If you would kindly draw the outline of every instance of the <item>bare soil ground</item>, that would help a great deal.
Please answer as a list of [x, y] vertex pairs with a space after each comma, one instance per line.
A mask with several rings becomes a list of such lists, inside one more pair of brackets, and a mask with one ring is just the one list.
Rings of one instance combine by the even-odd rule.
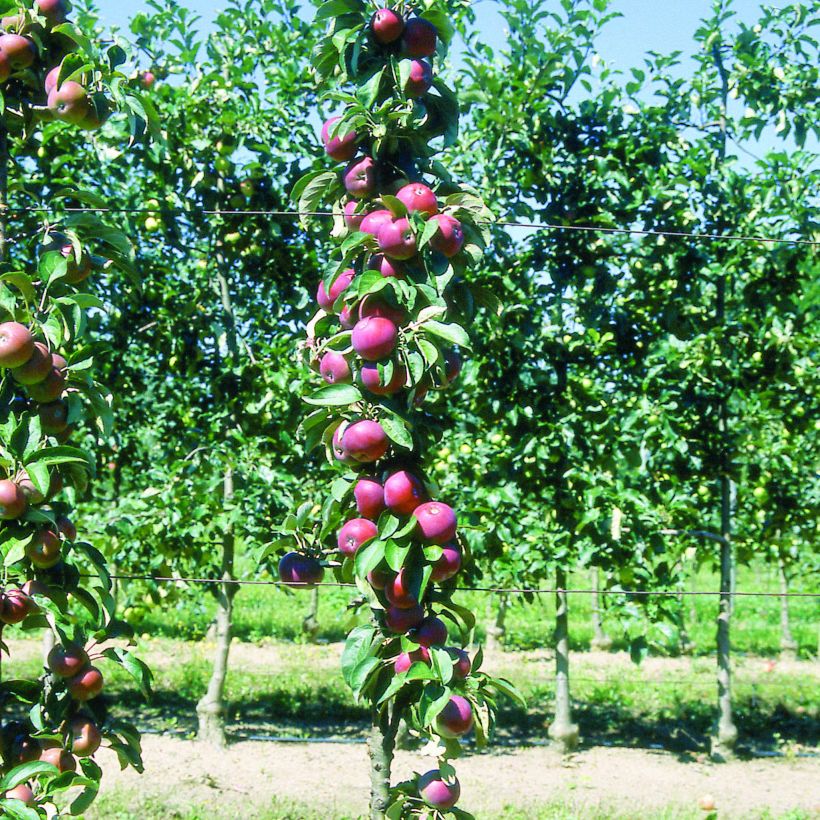
[[[595, 748], [565, 760], [546, 748], [532, 748], [470, 756], [457, 763], [464, 796], [460, 805], [481, 818], [493, 818], [511, 805], [520, 811], [560, 801], [581, 818], [603, 808], [628, 816], [676, 808], [696, 810], [699, 797], [712, 794], [721, 818], [759, 818], [768, 810], [775, 817], [797, 809], [810, 813], [820, 812], [820, 761], [812, 759], [720, 763], [683, 763], [670, 753], [640, 750]], [[129, 770], [122, 773], [106, 752], [100, 760], [106, 773], [103, 788], [138, 795], [140, 800], [160, 796], [167, 818], [194, 805], [220, 807], [211, 817], [251, 818], [271, 805], [272, 800], [293, 800], [328, 817], [357, 816], [365, 811], [369, 784], [365, 745], [240, 742], [223, 751], [203, 746], [195, 742], [150, 735], [144, 739], [146, 774], [142, 777]], [[412, 754], [398, 753], [396, 775], [406, 777], [414, 768], [435, 763]]]

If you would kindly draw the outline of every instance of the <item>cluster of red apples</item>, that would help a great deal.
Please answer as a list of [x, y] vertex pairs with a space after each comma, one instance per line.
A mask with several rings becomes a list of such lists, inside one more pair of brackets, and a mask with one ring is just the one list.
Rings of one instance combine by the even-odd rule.
[[73, 124], [87, 130], [94, 130], [100, 127], [110, 112], [109, 104], [101, 92], [91, 93], [82, 82], [72, 79], [59, 80], [64, 56], [77, 48], [72, 38], [51, 31], [54, 27], [67, 22], [67, 16], [71, 9], [69, 0], [35, 0], [31, 10], [2, 18], [2, 33], [0, 37], [0, 84], [5, 84], [12, 80], [19, 82], [25, 97], [31, 101], [38, 116], [50, 117]]

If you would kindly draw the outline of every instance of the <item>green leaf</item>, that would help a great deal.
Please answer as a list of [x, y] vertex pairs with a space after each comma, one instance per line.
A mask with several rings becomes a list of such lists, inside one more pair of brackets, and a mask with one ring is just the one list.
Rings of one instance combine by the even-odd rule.
[[403, 421], [396, 416], [385, 416], [380, 419], [380, 423], [384, 431], [393, 442], [403, 448], [409, 450], [413, 450], [413, 440], [412, 435]]
[[338, 384], [329, 385], [304, 398], [305, 402], [312, 405], [327, 406], [346, 406], [362, 401], [363, 397], [359, 389], [352, 385]]
[[420, 326], [425, 332], [466, 349], [470, 349], [471, 343], [468, 335], [462, 327], [456, 324], [446, 324], [436, 321], [429, 321]]

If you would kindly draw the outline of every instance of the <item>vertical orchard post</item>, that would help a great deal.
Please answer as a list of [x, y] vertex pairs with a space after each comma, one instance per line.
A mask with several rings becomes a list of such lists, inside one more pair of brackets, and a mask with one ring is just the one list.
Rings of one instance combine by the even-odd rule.
[[[470, 562], [469, 544], [458, 530], [458, 512], [437, 498], [437, 487], [428, 470], [428, 453], [444, 435], [436, 410], [438, 393], [456, 382], [471, 339], [463, 327], [471, 320], [470, 268], [485, 252], [492, 216], [476, 191], [455, 181], [433, 156], [456, 139], [459, 112], [457, 97], [434, 72], [454, 31], [445, 2], [408, 3], [376, 10], [359, 0], [321, 4], [316, 18], [329, 26], [313, 57], [318, 79], [339, 85], [324, 98], [345, 107], [323, 124], [321, 139], [327, 156], [345, 168], [310, 172], [296, 184], [292, 196], [305, 220], [324, 203], [333, 203], [335, 258], [327, 264], [317, 291], [318, 311], [308, 325], [307, 354], [320, 386], [304, 398], [312, 410], [301, 425], [308, 448], [323, 444], [327, 459], [337, 470], [319, 516], [310, 501], [285, 520], [271, 549], [287, 548], [278, 566], [281, 580], [292, 587], [312, 588], [330, 567], [337, 580], [355, 583], [359, 593], [359, 623], [347, 637], [341, 671], [357, 700], [370, 705], [371, 818], [425, 817], [453, 809], [461, 788], [449, 760], [458, 754], [460, 739], [473, 730], [480, 744], [493, 729], [497, 696], [519, 697], [510, 684], [481, 672], [482, 652], [470, 657], [464, 649], [475, 624], [475, 614], [455, 600], [456, 585]], [[396, 733], [402, 720], [412, 734], [432, 742], [439, 760], [438, 767], [399, 785], [390, 783]]]
[[570, 687], [570, 663], [569, 640], [567, 582], [566, 571], [559, 566], [556, 570], [556, 591], [555, 602], [556, 608], [554, 641], [556, 678], [555, 683], [555, 715], [547, 733], [558, 750], [563, 754], [571, 752], [577, 745], [579, 738], [579, 727], [572, 722]]

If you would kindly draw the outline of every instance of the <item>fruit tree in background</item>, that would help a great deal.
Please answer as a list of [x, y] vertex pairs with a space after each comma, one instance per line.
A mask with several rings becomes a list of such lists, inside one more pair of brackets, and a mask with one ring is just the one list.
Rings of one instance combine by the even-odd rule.
[[[338, 253], [318, 285], [318, 311], [309, 324], [306, 354], [324, 385], [304, 398], [314, 408], [301, 425], [309, 446], [322, 444], [340, 474], [330, 485], [319, 519], [310, 503], [284, 522], [279, 546], [291, 547], [280, 563], [281, 580], [299, 587], [320, 582], [329, 566], [339, 581], [356, 583], [361, 622], [349, 635], [342, 661], [344, 677], [358, 699], [371, 703], [371, 813], [373, 818], [465, 814], [454, 808], [461, 790], [449, 760], [460, 752], [460, 739], [474, 728], [479, 742], [492, 730], [497, 694], [515, 694], [508, 684], [480, 672], [481, 652], [471, 658], [464, 649], [475, 621], [473, 613], [452, 599], [469, 559], [469, 551], [458, 530], [458, 512], [440, 498], [426, 458], [444, 435], [435, 410], [437, 393], [456, 381], [470, 341], [463, 325], [472, 319], [473, 299], [465, 277], [483, 253], [491, 214], [474, 191], [456, 183], [433, 156], [456, 139], [459, 107], [453, 92], [434, 74], [434, 61], [444, 55], [453, 27], [439, 5], [372, 10], [356, 0], [334, 0], [321, 6], [316, 19], [330, 24], [314, 55], [315, 74], [324, 81], [335, 76], [340, 88], [325, 95], [339, 110], [325, 122], [320, 135], [327, 153], [342, 169], [312, 171], [300, 180], [292, 194], [304, 216], [333, 200]], [[439, 765], [391, 789], [390, 774], [396, 734], [402, 720], [414, 736], [431, 741]]]
[[[2, 723], [0, 730], [0, 815], [24, 818], [53, 816], [55, 801], [70, 788], [72, 793], [59, 800], [63, 815], [82, 812], [95, 799], [102, 772], [92, 757], [103, 742], [116, 751], [122, 764], [141, 768], [139, 736], [132, 726], [108, 719], [103, 701], [105, 663], [121, 664], [147, 690], [151, 673], [127, 651], [110, 641], [131, 636], [126, 624], [115, 619], [110, 577], [100, 552], [80, 538], [69, 516], [75, 499], [86, 488], [95, 463], [89, 450], [111, 425], [110, 402], [92, 375], [96, 350], [86, 337], [88, 311], [105, 306], [83, 289], [88, 277], [117, 276], [130, 267], [127, 238], [88, 215], [56, 218], [61, 209], [85, 203], [99, 204], [97, 198], [65, 183], [39, 186], [30, 173], [32, 155], [54, 129], [98, 130], [115, 109], [130, 109], [132, 130], [142, 130], [145, 123], [141, 101], [124, 90], [124, 76], [116, 70], [126, 57], [117, 44], [102, 53], [67, 18], [71, 6], [63, 0], [37, 0], [31, 3], [1, 2], [0, 73], [4, 110], [0, 124], [0, 266], [0, 308], [4, 314], [0, 326], [0, 554], [3, 558], [0, 591], [0, 631], [3, 641], [21, 637], [24, 631], [46, 629], [52, 644], [43, 676], [37, 681], [14, 679], [0, 680]], [[30, 216], [23, 209], [42, 205], [49, 215], [32, 234]], [[5, 642], [0, 650], [15, 659]]]

